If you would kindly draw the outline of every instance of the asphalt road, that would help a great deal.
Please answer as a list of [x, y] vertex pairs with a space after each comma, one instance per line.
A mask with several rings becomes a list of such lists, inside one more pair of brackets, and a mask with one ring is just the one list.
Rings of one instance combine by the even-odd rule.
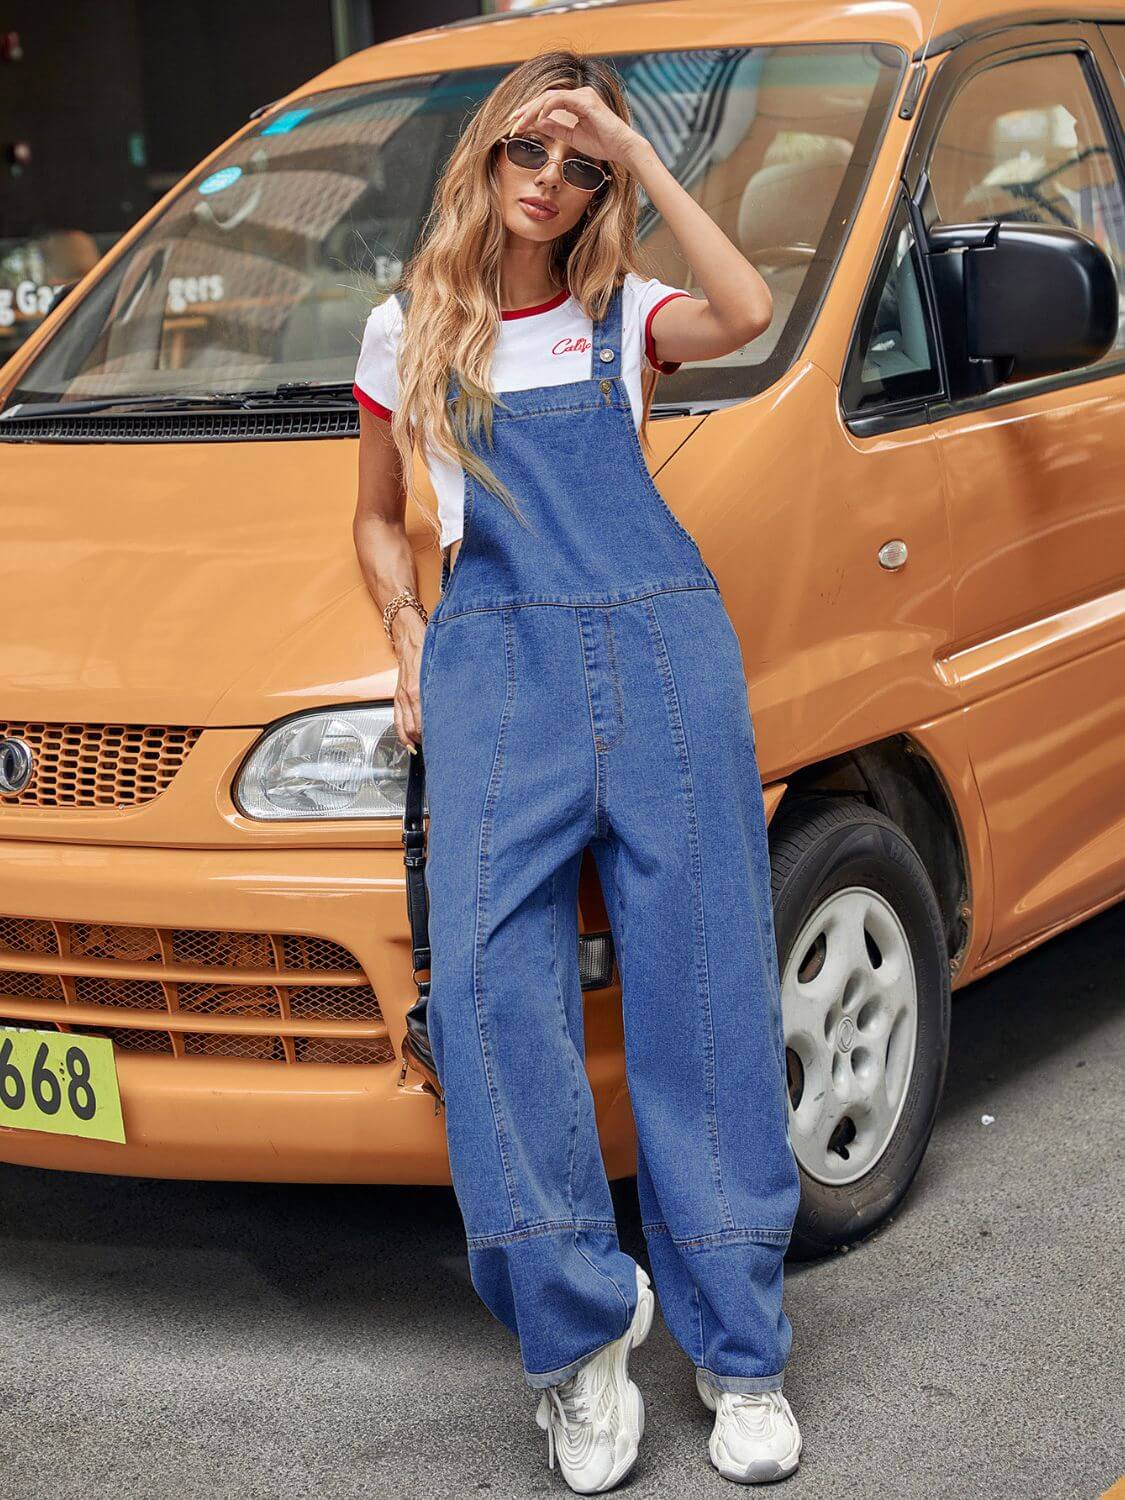
[[[533, 1423], [534, 1397], [519, 1379], [514, 1340], [480, 1305], [468, 1279], [459, 1213], [451, 1190], [179, 1183], [0, 1168], [0, 1498], [111, 1497], [439, 1497], [571, 1495], [561, 1475], [546, 1468], [546, 1438]], [[784, 1387], [805, 1435], [800, 1472], [773, 1493], [792, 1500], [1097, 1497], [1125, 1470], [1122, 1162], [1125, 1158], [1125, 905], [1119, 905], [955, 997], [952, 1057], [940, 1119], [919, 1176], [894, 1221], [852, 1253], [787, 1269], [786, 1300], [795, 1339]], [[711, 1419], [696, 1397], [690, 1366], [659, 1318], [631, 1367], [646, 1396], [647, 1426], [636, 1468], [618, 1493], [634, 1497], [729, 1496], [736, 1490], [711, 1469], [705, 1449]], [[633, 1181], [615, 1184], [623, 1245], [644, 1259]]]

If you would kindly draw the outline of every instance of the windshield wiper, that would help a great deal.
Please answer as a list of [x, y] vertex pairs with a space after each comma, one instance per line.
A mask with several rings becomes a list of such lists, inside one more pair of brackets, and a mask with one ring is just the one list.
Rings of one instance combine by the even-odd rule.
[[120, 396], [78, 401], [59, 400], [29, 403], [17, 402], [0, 412], [0, 420], [82, 415], [116, 409], [167, 410], [199, 407], [206, 408], [226, 404], [226, 398], [216, 393], [205, 393], [193, 397], [156, 395]]
[[297, 381], [283, 382], [274, 388], [241, 393], [245, 397], [252, 398], [255, 404], [287, 404], [298, 402], [315, 404], [327, 400], [340, 400], [354, 405], [353, 380], [337, 382], [321, 382]]
[[48, 418], [85, 415], [121, 409], [132, 411], [250, 410], [261, 407], [328, 404], [353, 404], [352, 382], [313, 383], [309, 382], [284, 382], [274, 387], [235, 392], [205, 392], [194, 395], [176, 394], [157, 394], [125, 395], [80, 401], [55, 401], [14, 404], [0, 412], [0, 422], [6, 419]]

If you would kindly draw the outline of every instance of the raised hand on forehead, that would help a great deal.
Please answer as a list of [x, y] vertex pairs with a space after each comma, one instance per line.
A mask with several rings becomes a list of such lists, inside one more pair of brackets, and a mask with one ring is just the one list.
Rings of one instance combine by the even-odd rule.
[[561, 139], [577, 151], [593, 159], [608, 162], [623, 161], [643, 138], [607, 105], [591, 86], [576, 88], [554, 88], [541, 91], [512, 113], [506, 129], [511, 135], [530, 129]]

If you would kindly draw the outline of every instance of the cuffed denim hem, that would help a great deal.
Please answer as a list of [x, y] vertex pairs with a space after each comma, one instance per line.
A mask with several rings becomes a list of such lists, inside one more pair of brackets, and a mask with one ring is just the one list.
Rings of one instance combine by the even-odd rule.
[[773, 1390], [781, 1390], [783, 1386], [784, 1372], [754, 1377], [744, 1376], [725, 1376], [716, 1374], [702, 1367], [697, 1367], [704, 1380], [711, 1386], [720, 1391], [739, 1393], [749, 1393]]
[[[560, 1383], [570, 1377], [582, 1366], [623, 1335], [618, 1335], [616, 1339], [609, 1340], [588, 1353], [573, 1360], [569, 1364], [551, 1372], [535, 1373], [524, 1370], [524, 1378], [529, 1387], [535, 1390], [541, 1390]], [[626, 1326], [627, 1331], [633, 1315], [631, 1312], [629, 1322]]]

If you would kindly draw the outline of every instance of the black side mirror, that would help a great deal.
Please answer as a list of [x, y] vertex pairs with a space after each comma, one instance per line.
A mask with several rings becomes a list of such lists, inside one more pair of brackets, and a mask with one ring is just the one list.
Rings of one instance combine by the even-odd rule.
[[960, 225], [935, 224], [928, 230], [927, 249], [949, 360], [952, 398], [983, 393], [1002, 383], [1079, 368], [1096, 362], [1114, 345], [1118, 330], [1119, 296], [1115, 267], [1109, 256], [1087, 235], [1066, 227], [1027, 222], [996, 220]]

